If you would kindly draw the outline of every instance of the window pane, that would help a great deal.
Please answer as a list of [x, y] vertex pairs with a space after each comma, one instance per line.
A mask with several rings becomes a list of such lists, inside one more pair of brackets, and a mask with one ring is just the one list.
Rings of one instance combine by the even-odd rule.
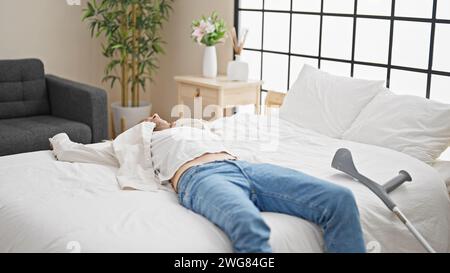
[[351, 18], [336, 17], [328, 16], [324, 16], [323, 19], [322, 49], [322, 55], [327, 57], [345, 59], [350, 60], [351, 58], [352, 43], [353, 29], [353, 19]]
[[265, 9], [272, 10], [290, 10], [291, 7], [290, 6], [291, 0], [265, 0], [264, 5], [265, 3]]
[[431, 91], [430, 98], [444, 103], [450, 104], [450, 77], [435, 75], [432, 76], [431, 87]]
[[429, 48], [431, 27], [431, 23], [396, 21], [394, 25], [394, 31], [392, 63], [396, 65], [421, 68], [428, 68]]
[[355, 55], [355, 60], [362, 61], [386, 64], [388, 59], [389, 44], [390, 22], [387, 20], [361, 19], [357, 19], [357, 30], [356, 34]]
[[440, 19], [450, 19], [450, 0], [439, 0], [437, 3], [437, 18]]
[[399, 94], [403, 94], [414, 95], [422, 97], [426, 97], [426, 93], [427, 75], [423, 73], [412, 72], [408, 71], [398, 70], [393, 69], [391, 72], [391, 81], [390, 88], [394, 93]]
[[303, 68], [304, 64], [308, 64], [316, 68], [318, 67], [318, 59], [312, 58], [308, 58], [298, 57], [292, 56], [291, 59], [290, 78], [290, 83], [291, 87], [297, 79], [299, 74]]
[[433, 1], [431, 0], [396, 0], [395, 15], [397, 16], [412, 17], [416, 17], [431, 18], [432, 14], [432, 9]]
[[267, 50], [287, 52], [289, 51], [289, 35], [290, 15], [285, 13], [280, 13], [266, 12], [264, 22], [264, 49]]
[[321, 70], [328, 72], [335, 75], [350, 77], [351, 71], [351, 65], [348, 63], [330, 61], [321, 60]]
[[240, 14], [239, 26], [239, 30], [249, 29], [249, 31], [246, 42], [246, 47], [248, 48], [261, 49], [262, 37], [262, 12], [245, 11], [241, 11]]
[[243, 61], [247, 62], [249, 65], [249, 78], [252, 79], [261, 79], [261, 53], [259, 52], [254, 51], [244, 50], [241, 57]]
[[435, 37], [434, 50], [433, 67], [434, 70], [450, 71], [450, 24], [436, 24]]
[[320, 12], [321, 8], [321, 0], [297, 0], [293, 1], [293, 10], [296, 11], [315, 12]]
[[263, 80], [264, 82], [263, 89], [276, 91], [283, 92], [287, 92], [288, 67], [288, 56], [286, 55], [268, 53], [264, 53], [263, 58]]
[[247, 9], [262, 9], [263, 7], [263, 0], [240, 0], [240, 8]]
[[311, 55], [317, 56], [319, 51], [320, 22], [320, 16], [314, 15], [302, 15], [294, 14], [292, 20], [292, 47], [291, 49], [293, 53]]
[[372, 66], [360, 65], [355, 65], [354, 68], [354, 76], [355, 78], [372, 80], [381, 80], [385, 81], [387, 76], [387, 69], [385, 68]]
[[391, 15], [392, 4], [391, 0], [358, 0], [358, 14], [373, 15], [377, 15], [386, 16]]
[[338, 0], [340, 1], [334, 0], [324, 0], [324, 12], [336, 13], [340, 13], [353, 14], [354, 12], [354, 0]]

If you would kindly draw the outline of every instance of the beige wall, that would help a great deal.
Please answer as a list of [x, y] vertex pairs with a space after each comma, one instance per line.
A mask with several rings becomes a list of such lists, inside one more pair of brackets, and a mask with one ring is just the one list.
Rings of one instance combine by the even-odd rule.
[[[0, 59], [31, 58], [40, 58], [45, 64], [46, 72], [89, 84], [102, 87], [101, 80], [106, 59], [101, 56], [100, 40], [91, 39], [87, 24], [81, 22], [82, 6], [68, 6], [65, 0], [0, 0]], [[119, 93], [109, 91], [109, 87], [104, 85], [114, 99], [118, 99]], [[83, 5], [87, 2], [83, 0]]]
[[[0, 0], [0, 59], [28, 58], [32, 57], [42, 59], [45, 65], [46, 72], [89, 84], [105, 88], [109, 93], [111, 101], [119, 100], [120, 96], [117, 88], [111, 91], [109, 85], [101, 83], [104, 67], [107, 60], [101, 56], [100, 41], [91, 37], [86, 23], [81, 22], [82, 6], [68, 6], [65, 0]], [[190, 25], [192, 20], [217, 10], [231, 28], [233, 24], [233, 16], [234, 0], [174, 0], [174, 11], [163, 31], [163, 36], [167, 43], [166, 47], [166, 55], [160, 58], [160, 69], [156, 76], [154, 86], [141, 97], [151, 100], [154, 106], [152, 111], [159, 112], [164, 118], [170, 118], [170, 112], [173, 105], [177, 103], [176, 87], [173, 79], [174, 75], [201, 74], [203, 48], [190, 40]], [[218, 46], [219, 72], [225, 73], [227, 62], [232, 58], [232, 54], [230, 42]], [[84, 5], [87, 0], [81, 0]]]
[[[198, 18], [202, 15], [208, 15], [216, 10], [225, 20], [229, 27], [233, 27], [234, 0], [175, 0], [174, 11], [169, 22], [164, 26], [163, 37], [167, 43], [166, 48], [166, 55], [160, 58], [160, 69], [151, 90], [151, 97], [154, 111], [160, 113], [165, 119], [170, 119], [170, 113], [172, 108], [177, 102], [176, 86], [173, 77], [177, 75], [201, 75], [202, 67], [203, 48], [193, 42], [190, 37], [191, 30], [190, 28], [192, 20]], [[226, 43], [217, 46], [218, 55], [219, 73], [225, 74], [228, 61], [232, 59], [232, 49], [229, 39]]]

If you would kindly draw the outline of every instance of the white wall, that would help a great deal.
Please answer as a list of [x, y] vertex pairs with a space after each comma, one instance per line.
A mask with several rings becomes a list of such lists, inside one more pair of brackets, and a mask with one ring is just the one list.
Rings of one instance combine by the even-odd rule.
[[[65, 0], [0, 0], [0, 59], [39, 58], [44, 62], [46, 73], [53, 74], [73, 80], [104, 88], [108, 93], [109, 101], [120, 101], [119, 85], [112, 89], [109, 84], [102, 82], [104, 68], [108, 60], [101, 55], [101, 40], [91, 38], [87, 22], [81, 22], [83, 5], [88, 1], [82, 0], [82, 6], [68, 6]], [[147, 92], [143, 97], [149, 99], [151, 92]]]
[[0, 59], [31, 58], [41, 58], [45, 65], [46, 72], [91, 84], [101, 86], [102, 69], [104, 62], [100, 52], [99, 41], [91, 39], [87, 25], [81, 22], [81, 6], [68, 6], [64, 0], [0, 0]]
[[[198, 18], [202, 15], [208, 15], [215, 11], [219, 13], [221, 17], [225, 19], [228, 27], [233, 27], [234, 4], [234, 0], [176, 0], [174, 6], [174, 10], [169, 23], [165, 25], [163, 35], [166, 42], [166, 55], [161, 57], [160, 61], [160, 70], [155, 79], [155, 83], [152, 87], [151, 95], [154, 111], [160, 113], [163, 118], [170, 119], [170, 113], [173, 106], [177, 104], [177, 100], [176, 85], [172, 77], [178, 75], [201, 75], [202, 67], [203, 48], [199, 45], [193, 42], [190, 37], [192, 20]], [[232, 47], [229, 39], [226, 43], [217, 46], [218, 54], [219, 73], [225, 74], [228, 61], [232, 59]]]
[[[113, 91], [108, 85], [101, 82], [105, 65], [107, 61], [101, 54], [101, 42], [97, 39], [91, 39], [87, 23], [81, 22], [82, 10], [87, 1], [82, 0], [82, 6], [68, 6], [65, 0], [0, 0], [0, 59], [33, 58], [39, 58], [44, 62], [46, 72], [89, 84], [102, 87], [108, 91], [110, 101], [116, 101], [120, 99], [120, 94], [117, 86]], [[156, 75], [154, 85], [141, 97], [152, 100], [154, 112], [159, 112], [164, 117], [169, 119], [172, 106], [177, 103], [176, 87], [173, 79], [174, 75], [201, 74], [203, 48], [192, 42], [190, 37], [192, 20], [216, 11], [225, 19], [229, 27], [233, 27], [234, 0], [175, 0], [173, 7], [174, 9], [169, 22], [164, 27], [163, 36], [168, 45], [165, 45], [166, 53], [160, 60], [160, 70]], [[229, 41], [218, 46], [219, 72], [225, 73], [227, 63], [232, 57], [232, 49]]]

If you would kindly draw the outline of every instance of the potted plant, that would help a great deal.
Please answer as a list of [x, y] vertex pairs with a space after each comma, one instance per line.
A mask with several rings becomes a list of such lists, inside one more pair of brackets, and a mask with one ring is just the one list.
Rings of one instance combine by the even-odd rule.
[[158, 56], [164, 53], [160, 31], [164, 22], [168, 20], [173, 0], [89, 0], [84, 10], [83, 21], [88, 21], [92, 37], [105, 36], [105, 41], [102, 45], [102, 54], [110, 60], [105, 69], [105, 75], [102, 81], [109, 81], [112, 87], [118, 82], [121, 88], [121, 101], [112, 103], [113, 122], [115, 135], [119, 134], [125, 130], [135, 125], [150, 114], [151, 108], [150, 102], [140, 100], [141, 87], [145, 92], [148, 81], [152, 81], [154, 74], [158, 68]]
[[215, 45], [222, 42], [226, 39], [227, 29], [224, 20], [220, 19], [217, 12], [213, 12], [211, 16], [207, 17], [203, 16], [198, 20], [194, 20], [192, 23], [192, 31], [191, 35], [194, 41], [205, 46], [204, 56], [203, 61], [203, 76], [209, 78], [215, 78], [217, 75], [217, 56], [216, 49]]

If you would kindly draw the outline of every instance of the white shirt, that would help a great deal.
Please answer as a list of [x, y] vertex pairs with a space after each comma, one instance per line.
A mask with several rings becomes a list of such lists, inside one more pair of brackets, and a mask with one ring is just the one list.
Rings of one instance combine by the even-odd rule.
[[161, 131], [154, 131], [155, 124], [150, 122], [144, 122], [119, 135], [114, 141], [92, 145], [84, 145], [71, 142], [67, 134], [61, 134], [49, 139], [53, 146], [53, 152], [59, 161], [80, 162], [114, 166], [119, 168], [116, 176], [118, 183], [122, 189], [134, 189], [146, 191], [153, 191], [172, 188], [159, 185], [163, 184], [173, 177], [178, 169], [187, 162], [207, 153], [227, 152], [231, 155], [224, 147], [222, 139], [211, 131], [206, 124], [198, 120], [178, 120], [175, 125], [184, 127], [178, 127]]
[[153, 132], [151, 141], [150, 154], [154, 170], [156, 175], [162, 184], [166, 183], [174, 176], [178, 169], [186, 163], [205, 154], [214, 153], [226, 152], [233, 156], [225, 147], [222, 139], [207, 128], [200, 129], [189, 126], [185, 127], [177, 127], [160, 131]]
[[155, 123], [143, 122], [121, 134], [115, 140], [99, 144], [84, 145], [72, 142], [66, 134], [59, 134], [50, 139], [53, 148], [53, 152], [59, 161], [90, 163], [117, 167], [116, 178], [121, 189], [133, 189], [147, 191], [170, 190], [170, 188], [159, 185], [159, 180], [154, 176], [154, 171], [151, 167], [150, 155], [150, 142]]

